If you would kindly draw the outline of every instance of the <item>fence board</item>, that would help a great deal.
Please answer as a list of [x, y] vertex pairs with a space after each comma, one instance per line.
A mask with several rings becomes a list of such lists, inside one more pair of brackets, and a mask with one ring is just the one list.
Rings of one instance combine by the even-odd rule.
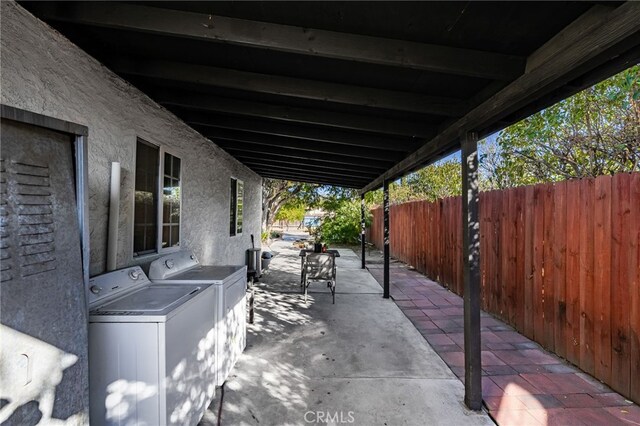
[[579, 296], [580, 302], [580, 364], [582, 369], [589, 374], [594, 374], [595, 370], [594, 339], [594, 327], [593, 323], [594, 313], [594, 299], [593, 295], [594, 283], [593, 267], [594, 261], [593, 233], [594, 181], [590, 179], [581, 180], [580, 195], [581, 199], [581, 209], [579, 218], [580, 246], [579, 256], [580, 262], [580, 292]]
[[595, 269], [594, 278], [594, 309], [595, 313], [594, 328], [595, 348], [594, 352], [595, 360], [595, 376], [608, 383], [611, 379], [611, 323], [610, 319], [611, 313], [611, 208], [611, 178], [607, 176], [600, 176], [595, 179], [594, 232], [594, 244], [597, 249], [594, 254]]
[[537, 185], [534, 189], [534, 202], [533, 207], [534, 211], [533, 236], [533, 294], [532, 303], [533, 301], [534, 330], [533, 335], [535, 340], [544, 343], [543, 334], [544, 327], [543, 286], [543, 263], [544, 259], [543, 255], [544, 233], [544, 209], [543, 188]]
[[515, 242], [517, 246], [516, 251], [515, 280], [514, 285], [516, 289], [515, 294], [515, 311], [516, 309], [515, 326], [517, 330], [524, 330], [524, 311], [521, 307], [524, 305], [525, 267], [524, 259], [525, 247], [525, 227], [524, 223], [525, 215], [525, 187], [520, 187], [515, 189], [516, 209], [516, 237]]
[[[480, 232], [479, 236], [480, 240], [480, 253], [486, 253], [487, 251], [486, 245], [487, 241], [486, 237], [487, 233], [486, 228], [487, 224], [486, 201], [479, 204], [478, 217], [480, 228]], [[482, 257], [481, 255], [480, 262], [481, 308], [482, 309], [487, 311], [487, 303], [486, 296], [489, 294], [486, 286], [487, 284], [486, 274], [487, 266], [487, 260], [488, 256]]]
[[543, 224], [543, 267], [542, 271], [543, 293], [544, 326], [543, 335], [543, 346], [551, 350], [555, 350], [555, 320], [556, 316], [555, 311], [555, 292], [553, 276], [553, 259], [552, 244], [554, 232], [553, 221], [553, 196], [554, 186], [548, 184], [543, 190], [543, 209], [544, 213]]
[[509, 194], [511, 191], [500, 192], [501, 199], [500, 216], [500, 248], [501, 252], [499, 256], [500, 262], [500, 281], [502, 300], [501, 298], [500, 313], [501, 317], [505, 318], [509, 324], [509, 296], [510, 292], [509, 271], [509, 251], [508, 249], [511, 244], [509, 238]]
[[553, 240], [552, 244], [553, 262], [553, 275], [555, 318], [554, 329], [555, 352], [560, 356], [565, 357], [567, 348], [567, 328], [566, 305], [566, 233], [567, 224], [566, 221], [567, 216], [566, 207], [566, 182], [559, 182], [554, 185], [553, 208], [553, 214], [554, 218], [553, 227]]
[[580, 349], [580, 292], [579, 275], [580, 267], [579, 258], [580, 242], [579, 235], [580, 197], [580, 180], [567, 181], [567, 226], [566, 230], [567, 234], [566, 279], [566, 302], [567, 338], [566, 358], [571, 362], [579, 365]]
[[630, 174], [619, 174], [614, 181], [612, 220], [612, 272], [611, 303], [613, 308], [611, 317], [612, 325], [612, 388], [620, 393], [629, 394], [630, 388], [630, 345], [629, 326], [630, 314], [629, 292], [628, 249], [630, 229], [629, 217], [630, 209]]
[[630, 187], [630, 222], [632, 227], [629, 230], [631, 246], [629, 257], [629, 270], [631, 274], [629, 285], [631, 307], [630, 312], [630, 356], [631, 362], [630, 371], [630, 398], [636, 401], [640, 401], [640, 227], [634, 227], [634, 224], [640, 223], [640, 174], [633, 174]]
[[[481, 296], [483, 308], [511, 324], [519, 331], [590, 373], [627, 397], [640, 403], [640, 172], [487, 192], [480, 193]], [[455, 197], [430, 203], [421, 201], [391, 206], [391, 252], [394, 257], [405, 261], [458, 294], [462, 294], [462, 268], [461, 197]], [[369, 240], [382, 248], [382, 209], [374, 209], [372, 227], [368, 230]]]
[[517, 289], [515, 282], [516, 266], [515, 268], [517, 244], [516, 233], [517, 222], [516, 191], [509, 191], [505, 194], [508, 196], [508, 208], [505, 222], [508, 227], [507, 231], [506, 252], [508, 259], [506, 275], [507, 279], [508, 307], [508, 323], [512, 325], [516, 325], [516, 315], [517, 311], [516, 298], [516, 293]]
[[527, 187], [525, 191], [525, 248], [525, 255], [524, 259], [525, 263], [524, 290], [524, 325], [523, 334], [527, 337], [533, 339], [534, 335], [534, 287], [533, 283], [534, 271], [534, 254], [533, 250], [534, 226], [534, 187]]

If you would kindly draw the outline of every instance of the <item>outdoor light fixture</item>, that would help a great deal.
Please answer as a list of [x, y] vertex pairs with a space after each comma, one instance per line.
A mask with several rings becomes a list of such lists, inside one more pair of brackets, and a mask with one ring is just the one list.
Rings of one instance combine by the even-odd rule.
[[208, 22], [202, 24], [205, 28], [212, 29], [214, 28], [213, 20], [213, 16], [210, 14], [208, 18]]

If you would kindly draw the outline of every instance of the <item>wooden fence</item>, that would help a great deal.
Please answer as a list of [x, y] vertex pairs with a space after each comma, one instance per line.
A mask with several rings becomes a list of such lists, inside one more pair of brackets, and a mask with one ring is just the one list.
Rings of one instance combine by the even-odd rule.
[[[623, 395], [640, 404], [640, 173], [632, 173], [480, 193], [481, 292], [483, 309], [496, 315], [525, 335], [604, 382]], [[392, 256], [409, 264], [458, 294], [463, 295], [462, 264], [461, 197], [454, 197], [431, 203], [420, 201], [390, 206], [390, 246]], [[369, 231], [370, 241], [382, 248], [383, 212], [380, 208], [373, 210], [373, 222]]]

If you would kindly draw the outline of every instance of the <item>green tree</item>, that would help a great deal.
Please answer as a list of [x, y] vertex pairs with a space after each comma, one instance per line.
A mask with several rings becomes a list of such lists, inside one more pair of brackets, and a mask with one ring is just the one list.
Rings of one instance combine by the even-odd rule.
[[[459, 159], [451, 159], [430, 165], [408, 175], [399, 182], [392, 182], [389, 187], [390, 203], [400, 203], [415, 200], [423, 200], [434, 201], [441, 198], [460, 195], [462, 190], [461, 183], [461, 165]], [[382, 190], [372, 191], [367, 200], [370, 204], [377, 205], [382, 204]]]
[[263, 232], [270, 232], [272, 226], [281, 208], [287, 204], [296, 201], [307, 204], [311, 204], [317, 202], [319, 185], [288, 181], [284, 180], [264, 178], [263, 185], [262, 228]]
[[[640, 66], [636, 65], [620, 73], [521, 121], [500, 132], [497, 141], [500, 157], [498, 162], [494, 162], [488, 175], [492, 187], [500, 188], [538, 183], [640, 170]], [[483, 155], [482, 162], [487, 161], [487, 157]]]
[[[323, 220], [320, 226], [320, 231], [323, 241], [329, 243], [345, 243], [352, 244], [358, 241], [360, 234], [361, 212], [361, 206], [359, 198], [357, 199], [343, 200], [335, 210], [328, 213]], [[371, 221], [370, 211], [367, 207], [366, 211], [365, 222], [368, 227]]]
[[287, 222], [287, 228], [289, 223], [294, 222], [299, 222], [303, 220], [305, 215], [306, 210], [305, 205], [303, 201], [299, 199], [293, 199], [283, 205], [277, 213], [274, 220], [279, 220]]
[[263, 203], [262, 228], [263, 232], [270, 232], [274, 221], [278, 219], [280, 211], [284, 208], [287, 215], [292, 213], [293, 207], [297, 206], [297, 213], [299, 214], [301, 208], [320, 208], [326, 211], [335, 211], [346, 201], [352, 199], [359, 198], [356, 190], [325, 185], [310, 184], [277, 179], [273, 179], [263, 178]]

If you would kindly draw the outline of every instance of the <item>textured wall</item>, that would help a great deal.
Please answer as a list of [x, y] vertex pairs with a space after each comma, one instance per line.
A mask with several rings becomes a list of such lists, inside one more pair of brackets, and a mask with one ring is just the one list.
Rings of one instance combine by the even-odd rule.
[[[121, 163], [122, 171], [118, 255], [118, 268], [135, 263], [132, 257], [133, 229], [132, 220], [136, 137], [164, 147], [182, 158], [183, 175], [182, 246], [194, 249], [203, 262], [245, 264], [245, 249], [250, 247], [250, 233], [260, 240], [261, 196], [261, 178], [255, 174], [138, 90], [120, 78], [47, 25], [34, 17], [16, 3], [3, 1], [1, 38], [2, 84], [1, 103], [87, 126], [89, 130], [89, 174], [90, 274], [95, 275], [105, 272], [109, 199], [110, 165], [114, 160]], [[244, 230], [242, 236], [228, 237], [229, 180], [231, 176], [245, 181]], [[148, 257], [137, 262], [147, 262], [152, 260]]]

